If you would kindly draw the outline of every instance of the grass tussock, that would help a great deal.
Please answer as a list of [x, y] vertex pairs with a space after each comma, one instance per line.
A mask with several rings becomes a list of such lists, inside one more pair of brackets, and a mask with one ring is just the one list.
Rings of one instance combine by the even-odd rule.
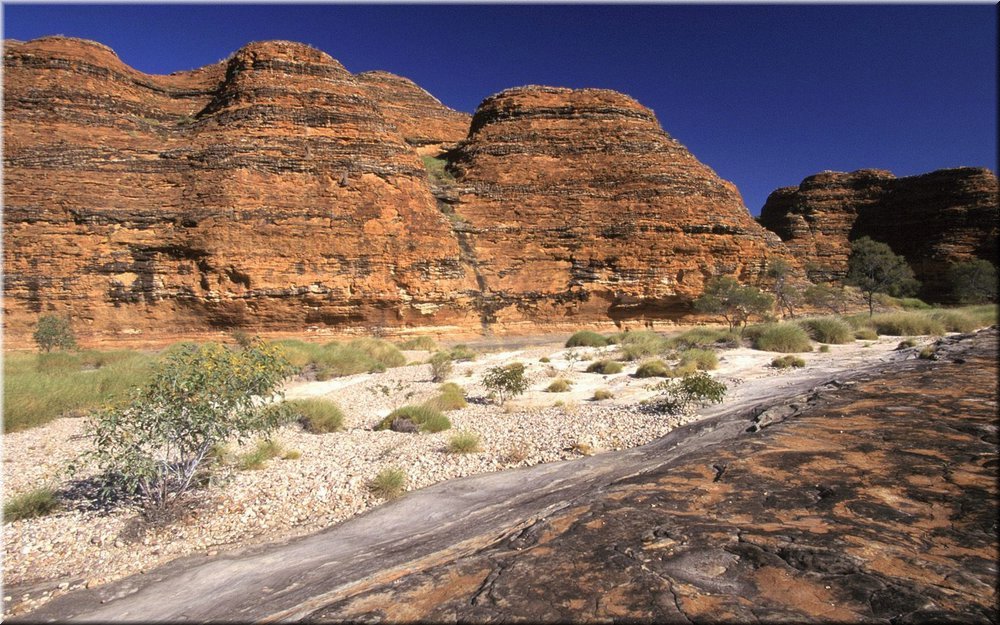
[[586, 368], [586, 372], [591, 373], [597, 373], [605, 375], [621, 373], [623, 369], [622, 364], [616, 361], [608, 360], [601, 360], [592, 363]]
[[437, 396], [424, 403], [423, 405], [438, 411], [448, 411], [461, 409], [467, 407], [467, 403], [463, 388], [455, 383], [450, 382], [441, 385]]
[[722, 327], [701, 326], [691, 329], [669, 339], [667, 343], [669, 347], [681, 350], [695, 348], [704, 348], [715, 345], [724, 346], [736, 346], [739, 342], [739, 333]]
[[747, 328], [746, 334], [751, 337], [753, 348], [759, 350], [786, 353], [813, 351], [809, 336], [803, 328], [795, 323], [786, 322], [782, 323], [764, 324]]
[[829, 353], [830, 351], [830, 346], [825, 344], [819, 346], [818, 351], [824, 353]]
[[451, 427], [451, 421], [435, 408], [425, 405], [407, 405], [394, 410], [375, 426], [376, 430], [392, 429], [396, 431], [417, 431], [429, 433], [444, 431]]
[[566, 342], [564, 346], [568, 348], [581, 346], [588, 347], [606, 347], [609, 343], [608, 338], [596, 332], [585, 330], [574, 333]]
[[635, 373], [635, 378], [666, 377], [670, 377], [670, 369], [662, 360], [652, 360], [641, 364], [637, 369]]
[[690, 363], [694, 365], [696, 369], [705, 371], [717, 369], [719, 362], [715, 351], [708, 349], [690, 348], [680, 353], [680, 359], [679, 364], [682, 368]]
[[270, 439], [258, 441], [254, 448], [250, 451], [241, 455], [237, 459], [236, 466], [241, 470], [258, 470], [263, 468], [269, 460], [282, 455], [283, 451], [282, 447], [276, 442]]
[[473, 350], [464, 344], [458, 344], [447, 351], [453, 361], [470, 361], [475, 360], [476, 355], [474, 350]]
[[662, 353], [669, 347], [666, 339], [655, 332], [646, 330], [621, 333], [616, 336], [616, 341], [624, 358], [631, 361], [637, 360]]
[[809, 335], [811, 339], [821, 343], [834, 344], [845, 344], [853, 341], [854, 337], [851, 325], [839, 317], [828, 316], [802, 319], [797, 322]]
[[971, 332], [983, 326], [974, 317], [956, 309], [942, 309], [931, 312], [931, 317], [941, 323], [947, 332], [959, 332], [964, 333]]
[[405, 341], [399, 344], [398, 348], [402, 350], [416, 350], [433, 351], [437, 350], [437, 344], [430, 336], [420, 336]]
[[15, 496], [5, 501], [3, 510], [4, 524], [20, 520], [45, 516], [58, 510], [59, 504], [55, 491], [49, 488], [40, 488]]
[[877, 340], [879, 337], [878, 333], [872, 328], [863, 328], [854, 332], [854, 336], [856, 340], [861, 340], [870, 341]]
[[929, 314], [922, 312], [908, 311], [876, 314], [871, 319], [876, 331], [879, 335], [900, 336], [906, 336], [941, 335], [945, 333], [945, 327], [943, 323]]
[[599, 389], [594, 392], [592, 399], [594, 401], [602, 401], [614, 398], [614, 396], [609, 390], [605, 389]]
[[315, 434], [335, 432], [343, 428], [344, 415], [338, 405], [328, 400], [311, 398], [292, 400], [285, 402], [291, 410], [295, 420], [299, 422], [305, 430]]
[[791, 355], [785, 355], [787, 356], [777, 357], [771, 361], [771, 366], [778, 369], [793, 368], [800, 368], [805, 366], [805, 361], [799, 357]]
[[981, 305], [968, 306], [957, 309], [964, 314], [974, 319], [978, 327], [987, 327], [998, 323], [998, 312], [1000, 312], [1000, 307], [996, 304], [985, 304]]
[[292, 366], [301, 371], [312, 369], [318, 380], [361, 373], [383, 371], [387, 368], [402, 366], [407, 361], [396, 346], [384, 340], [372, 338], [361, 338], [345, 343], [333, 342], [323, 345], [309, 343], [295, 339], [277, 341]]
[[550, 383], [550, 385], [546, 388], [546, 392], [555, 393], [567, 392], [570, 390], [572, 383], [568, 380], [563, 378], [559, 378]]
[[481, 451], [481, 442], [480, 438], [477, 434], [470, 432], [458, 432], [449, 439], [447, 447], [448, 451], [453, 454], [470, 453], [475, 453]]
[[126, 397], [129, 390], [143, 385], [148, 379], [151, 364], [156, 360], [156, 356], [136, 351], [107, 351], [85, 350], [78, 352], [54, 352], [46, 354], [26, 353], [10, 353], [4, 355], [3, 387], [3, 423], [5, 431], [12, 432], [40, 426], [62, 416], [81, 416], [116, 399]]
[[381, 499], [388, 500], [394, 499], [398, 497], [405, 491], [407, 482], [407, 476], [404, 470], [394, 467], [389, 467], [380, 471], [368, 484], [369, 491], [375, 496]]

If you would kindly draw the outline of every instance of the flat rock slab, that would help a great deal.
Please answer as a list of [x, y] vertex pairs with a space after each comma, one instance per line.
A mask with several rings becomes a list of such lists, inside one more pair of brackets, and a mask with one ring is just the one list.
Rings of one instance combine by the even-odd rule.
[[731, 410], [679, 430], [642, 449], [441, 483], [313, 536], [212, 559], [188, 558], [123, 582], [59, 597], [23, 620], [112, 620], [587, 621], [625, 619], [686, 622], [743, 621], [997, 622], [997, 331], [993, 329], [939, 346], [937, 361], [901, 360], [806, 393], [774, 403]]

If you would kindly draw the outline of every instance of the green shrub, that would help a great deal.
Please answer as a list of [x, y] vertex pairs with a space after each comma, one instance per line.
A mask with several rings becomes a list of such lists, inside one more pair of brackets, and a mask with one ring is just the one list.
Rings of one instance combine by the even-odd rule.
[[765, 351], [781, 352], [783, 353], [812, 351], [812, 346], [808, 334], [799, 325], [792, 323], [777, 323], [754, 327], [752, 342], [754, 349]]
[[451, 425], [450, 420], [439, 411], [427, 405], [407, 405], [394, 410], [375, 426], [375, 430], [382, 430], [391, 429], [395, 431], [419, 431], [429, 433], [434, 433], [449, 429]]
[[609, 360], [602, 360], [591, 363], [587, 368], [585, 372], [604, 374], [604, 375], [615, 374], [622, 372], [623, 368], [620, 362]]
[[439, 390], [439, 395], [424, 403], [424, 405], [439, 411], [444, 411], [457, 410], [467, 406], [467, 402], [465, 398], [464, 391], [460, 386], [454, 383], [444, 383]]
[[856, 340], [877, 340], [879, 336], [875, 330], [871, 328], [863, 328], [855, 331], [854, 335]]
[[669, 369], [661, 360], [651, 360], [640, 365], [635, 372], [635, 377], [639, 378], [660, 377], [667, 377], [670, 373]]
[[420, 336], [405, 341], [398, 345], [400, 350], [416, 350], [433, 351], [437, 349], [437, 345], [433, 339], [428, 336]]
[[603, 347], [608, 345], [608, 339], [604, 336], [595, 332], [587, 330], [575, 332], [568, 340], [564, 346], [568, 348], [581, 346], [590, 347]]
[[449, 439], [447, 448], [450, 453], [474, 453], [480, 451], [480, 438], [477, 434], [469, 432], [458, 432]]
[[368, 487], [370, 491], [375, 496], [385, 500], [391, 500], [401, 495], [405, 490], [407, 481], [407, 477], [405, 471], [401, 469], [393, 467], [382, 469], [374, 479], [369, 482]]
[[5, 524], [20, 520], [44, 516], [50, 514], [58, 509], [58, 501], [55, 491], [49, 488], [39, 488], [13, 497], [4, 502], [3, 515]]
[[718, 366], [718, 358], [715, 352], [711, 350], [691, 348], [681, 352], [679, 365], [682, 367], [692, 362], [698, 370], [715, 370]]
[[786, 356], [774, 358], [771, 362], [771, 366], [775, 368], [782, 369], [791, 367], [796, 368], [800, 368], [805, 366], [805, 361], [799, 357], [791, 355], [786, 355]]
[[702, 348], [714, 345], [738, 345], [740, 337], [738, 332], [729, 330], [725, 328], [697, 327], [671, 338], [668, 342], [669, 346], [677, 349]]
[[427, 155], [423, 155], [421, 159], [429, 178], [432, 183], [447, 185], [454, 184], [456, 180], [453, 174], [447, 168], [448, 161], [445, 158]]
[[528, 388], [529, 384], [525, 376], [525, 368], [523, 364], [515, 362], [505, 366], [491, 367], [484, 376], [483, 384], [488, 390], [498, 395], [501, 404], [508, 398], [522, 394]]
[[830, 352], [830, 346], [825, 344], [819, 346], [819, 352], [826, 353]]
[[133, 393], [130, 401], [102, 410], [90, 424], [87, 434], [94, 447], [83, 455], [94, 462], [104, 477], [101, 495], [136, 494], [145, 504], [163, 508], [188, 491], [210, 448], [232, 437], [239, 441], [271, 431], [289, 419], [282, 403], [269, 404], [266, 400], [281, 399], [280, 386], [290, 369], [277, 347], [257, 343], [240, 350], [231, 350], [219, 344], [187, 345], [170, 354], [156, 364], [147, 385]]
[[290, 411], [291, 418], [295, 419], [308, 431], [315, 434], [334, 432], [341, 430], [343, 426], [344, 416], [338, 405], [328, 400], [310, 398], [293, 400], [285, 402]]
[[68, 319], [53, 315], [43, 315], [38, 322], [33, 337], [40, 351], [49, 352], [54, 348], [69, 350], [76, 348], [75, 336]]
[[666, 380], [657, 384], [654, 389], [663, 393], [651, 403], [658, 409], [669, 414], [676, 414], [698, 404], [722, 402], [728, 389], [725, 384], [714, 379], [704, 372], [700, 372], [693, 374], [687, 375], [680, 379]]
[[238, 468], [242, 470], [257, 470], [263, 468], [268, 460], [270, 460], [282, 454], [282, 447], [275, 441], [268, 439], [258, 441], [254, 449], [240, 456], [237, 462]]
[[998, 279], [996, 267], [986, 259], [980, 259], [955, 264], [950, 266], [947, 276], [949, 283], [952, 287], [952, 295], [956, 301], [963, 303], [983, 303], [997, 300]]
[[432, 373], [432, 381], [438, 382], [442, 382], [451, 374], [453, 367], [451, 353], [444, 351], [438, 351], [431, 357], [430, 362]]
[[571, 382], [563, 378], [560, 378], [555, 380], [546, 388], [546, 392], [554, 393], [559, 392], [565, 392], [569, 391], [571, 386]]
[[731, 330], [744, 327], [752, 317], [763, 318], [770, 314], [775, 302], [774, 297], [750, 285], [742, 285], [730, 276], [716, 276], [706, 280], [704, 293], [693, 302], [696, 311], [723, 316]]
[[971, 332], [981, 327], [975, 318], [959, 310], [949, 309], [951, 310], [939, 310], [931, 313], [932, 318], [940, 322], [946, 331], [951, 332]]
[[667, 340], [658, 334], [652, 331], [643, 330], [623, 333], [619, 335], [619, 344], [624, 358], [631, 361], [638, 360], [642, 358], [664, 352], [667, 348]]
[[608, 390], [604, 389], [599, 389], [594, 392], [593, 401], [601, 401], [610, 399], [614, 397], [612, 393]]
[[883, 313], [872, 316], [872, 322], [879, 335], [902, 336], [927, 335], [942, 335], [945, 331], [942, 322], [923, 312], [895, 312], [891, 313]]
[[797, 323], [804, 328], [812, 339], [818, 342], [832, 344], [844, 344], [854, 341], [852, 327], [845, 321], [836, 317], [818, 317], [799, 320]]

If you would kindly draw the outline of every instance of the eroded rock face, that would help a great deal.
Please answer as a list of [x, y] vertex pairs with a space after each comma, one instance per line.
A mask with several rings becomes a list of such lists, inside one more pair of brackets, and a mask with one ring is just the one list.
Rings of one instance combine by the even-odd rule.
[[214, 328], [301, 328], [311, 325], [380, 325], [461, 323], [476, 282], [461, 262], [457, 242], [429, 190], [421, 161], [384, 113], [372, 90], [325, 53], [294, 42], [266, 42], [247, 45], [225, 63], [168, 76], [147, 76], [127, 67], [104, 45], [66, 38], [46, 38], [26, 43], [8, 43], [5, 50], [5, 321], [9, 333], [22, 334], [41, 312], [70, 313], [82, 331], [183, 333]]
[[813, 281], [839, 280], [846, 274], [851, 241], [864, 236], [887, 243], [897, 253], [906, 258], [923, 284], [922, 295], [934, 299], [948, 299], [949, 289], [945, 277], [948, 264], [975, 259], [986, 259], [996, 263], [999, 214], [997, 176], [986, 168], [959, 168], [940, 170], [917, 176], [897, 178], [885, 170], [861, 170], [850, 173], [826, 172], [806, 178], [799, 186], [779, 189], [771, 194], [761, 212], [760, 223], [778, 234], [796, 255], [808, 259], [807, 273]]
[[705, 278], [722, 273], [750, 279], [760, 274], [768, 258], [787, 254], [777, 238], [753, 222], [733, 184], [722, 180], [661, 128], [652, 112], [629, 97], [613, 91], [593, 89], [577, 90], [531, 86], [507, 90], [484, 100], [473, 117], [470, 137], [448, 156], [461, 188], [456, 209], [474, 249], [476, 273], [484, 293], [485, 317], [502, 321], [522, 316], [548, 317], [565, 314], [669, 317], [688, 312], [691, 299], [702, 292]]

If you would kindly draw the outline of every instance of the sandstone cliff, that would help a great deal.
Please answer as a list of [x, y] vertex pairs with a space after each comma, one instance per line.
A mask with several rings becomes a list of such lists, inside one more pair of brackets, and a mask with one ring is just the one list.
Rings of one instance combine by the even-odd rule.
[[864, 236], [887, 243], [897, 253], [906, 258], [923, 284], [921, 295], [933, 299], [947, 299], [949, 289], [944, 276], [950, 263], [980, 258], [996, 262], [999, 218], [997, 176], [986, 168], [958, 168], [940, 170], [917, 176], [897, 178], [887, 171], [861, 170], [850, 173], [826, 172], [806, 178], [799, 186], [779, 189], [771, 194], [761, 212], [760, 223], [778, 234], [796, 256], [808, 259], [807, 273], [814, 282], [841, 279], [846, 273], [851, 241]]
[[8, 341], [25, 342], [40, 313], [70, 315], [79, 334], [101, 337], [169, 337], [237, 327], [255, 331], [428, 326], [504, 330], [540, 322], [675, 318], [687, 312], [707, 276], [722, 273], [754, 281], [768, 258], [787, 254], [779, 239], [752, 221], [733, 185], [722, 180], [661, 129], [652, 112], [618, 92], [531, 87], [509, 90], [485, 100], [473, 119], [450, 110], [409, 80], [379, 71], [353, 75], [327, 54], [302, 44], [278, 41], [251, 43], [216, 65], [161, 77], [132, 70], [102, 44], [63, 37], [5, 44], [4, 312]]

